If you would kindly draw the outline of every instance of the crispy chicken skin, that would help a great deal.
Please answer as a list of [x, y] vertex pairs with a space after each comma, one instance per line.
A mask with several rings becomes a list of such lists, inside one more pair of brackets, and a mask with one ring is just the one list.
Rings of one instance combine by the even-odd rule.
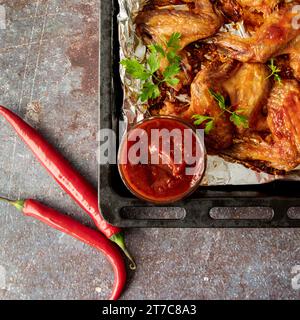
[[289, 43], [288, 46], [279, 54], [289, 54], [290, 56], [290, 66], [293, 70], [295, 78], [299, 81], [300, 81], [300, 34], [299, 36]]
[[188, 4], [195, 4], [192, 8], [183, 5], [171, 6], [172, 9], [165, 9], [165, 8], [153, 10], [146, 10], [139, 13], [136, 19], [137, 31], [139, 35], [143, 37], [144, 41], [162, 44], [165, 39], [169, 39], [173, 32], [179, 32], [181, 35], [181, 40], [180, 44], [182, 48], [195, 41], [209, 37], [216, 33], [222, 25], [223, 21], [221, 15], [217, 13], [209, 0], [196, 0], [194, 1], [187, 1]]
[[281, 84], [277, 83], [272, 90], [268, 104], [268, 124], [271, 132], [271, 136], [264, 140], [263, 138], [256, 134], [240, 138], [232, 147], [224, 152], [224, 154], [233, 158], [248, 162], [249, 161], [259, 161], [268, 167], [278, 170], [288, 171], [292, 170], [300, 164], [300, 84], [295, 80], [284, 80]]
[[229, 147], [232, 143], [233, 137], [233, 124], [230, 122], [228, 114], [223, 112], [222, 111], [208, 90], [212, 89], [217, 92], [223, 92], [222, 82], [228, 79], [236, 70], [239, 64], [237, 61], [229, 60], [228, 62], [222, 63], [218, 61], [214, 62], [198, 73], [191, 86], [191, 101], [190, 108], [180, 116], [189, 121], [191, 121], [193, 115], [197, 114], [214, 117], [215, 121], [213, 129], [207, 137], [207, 141], [206, 142], [209, 147], [216, 150], [225, 149]]
[[244, 8], [248, 8], [252, 11], [262, 12], [262, 13], [266, 14], [270, 14], [275, 7], [282, 1], [280, 0], [236, 0], [239, 5]]
[[280, 51], [291, 41], [298, 36], [300, 31], [293, 27], [292, 21], [296, 17], [297, 13], [293, 10], [294, 6], [298, 1], [285, 6], [280, 9], [275, 11], [265, 19], [265, 21], [262, 25], [251, 38], [244, 38], [226, 33], [224, 33], [216, 37], [216, 42], [225, 52], [228, 55], [232, 58], [244, 62], [259, 62], [264, 63], [273, 56]]
[[[269, 71], [265, 65], [261, 64], [254, 64], [244, 63], [241, 67], [233, 76], [223, 83], [223, 88], [229, 95], [232, 106], [233, 106], [237, 109], [243, 110], [242, 114], [248, 118], [250, 130], [251, 129], [255, 130], [260, 129], [257, 125], [261, 123], [258, 120], [261, 116], [262, 107], [266, 104], [271, 87], [270, 79], [268, 79]], [[246, 130], [243, 128], [238, 128], [241, 133]]]

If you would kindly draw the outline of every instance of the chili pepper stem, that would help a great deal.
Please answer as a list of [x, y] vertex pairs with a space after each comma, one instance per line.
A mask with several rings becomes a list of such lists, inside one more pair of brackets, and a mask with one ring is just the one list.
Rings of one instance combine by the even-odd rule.
[[124, 235], [121, 233], [117, 233], [110, 237], [110, 240], [117, 244], [122, 250], [126, 257], [130, 260], [130, 264], [129, 266], [131, 270], [136, 270], [137, 267], [135, 262], [131, 255], [126, 247]]
[[[131, 270], [136, 270], [137, 267], [135, 262], [126, 247], [125, 241], [124, 237], [122, 233], [118, 233], [109, 238], [111, 239], [110, 240], [115, 243], [121, 248], [125, 255], [130, 261], [130, 265], [129, 266]], [[0, 197], [0, 201], [5, 202], [13, 206], [18, 210], [22, 212], [24, 208], [25, 200], [18, 200], [14, 201], [3, 197]]]
[[17, 210], [22, 211], [24, 208], [25, 201], [23, 200], [17, 200], [15, 201], [11, 200], [1, 197], [0, 196], [0, 201], [5, 202], [15, 207]]

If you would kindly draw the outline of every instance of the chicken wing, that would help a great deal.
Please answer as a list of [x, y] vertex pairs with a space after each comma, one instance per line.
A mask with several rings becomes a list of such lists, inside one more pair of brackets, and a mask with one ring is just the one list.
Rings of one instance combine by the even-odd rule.
[[140, 12], [136, 18], [137, 32], [146, 42], [152, 42], [162, 44], [164, 40], [169, 38], [175, 32], [179, 32], [181, 36], [180, 44], [182, 48], [195, 41], [206, 38], [216, 33], [221, 26], [223, 22], [221, 15], [217, 13], [209, 0], [195, 0], [193, 1], [187, 1], [187, 5], [172, 5], [171, 10], [165, 8], [153, 10], [147, 10]]
[[240, 21], [243, 13], [242, 7], [240, 6], [236, 0], [219, 0], [217, 3], [217, 5], [220, 10], [223, 14], [227, 20], [231, 21], [236, 22]]
[[[243, 110], [242, 115], [246, 116], [249, 122], [249, 129], [257, 129], [258, 119], [260, 116], [262, 108], [267, 102], [271, 87], [270, 79], [268, 79], [269, 71], [265, 65], [261, 64], [252, 64], [244, 63], [241, 67], [234, 75], [222, 84], [223, 87], [229, 95], [232, 105], [237, 109]], [[240, 132], [244, 132], [245, 128], [238, 128]]]
[[282, 0], [236, 0], [238, 4], [242, 7], [250, 10], [251, 11], [261, 12], [265, 14], [270, 14], [272, 11]]
[[223, 93], [222, 82], [228, 79], [236, 70], [240, 63], [230, 60], [224, 64], [218, 61], [213, 63], [198, 73], [191, 86], [191, 104], [188, 110], [181, 115], [182, 118], [191, 121], [192, 116], [198, 114], [212, 117], [215, 119], [214, 123], [214, 127], [210, 134], [207, 137], [207, 145], [211, 148], [217, 150], [228, 148], [232, 144], [233, 134], [233, 126], [227, 114], [222, 111], [219, 106], [210, 93], [208, 89], [213, 89], [214, 91]]
[[291, 41], [298, 36], [300, 31], [293, 27], [293, 20], [297, 14], [294, 9], [295, 1], [274, 12], [266, 18], [263, 24], [251, 38], [244, 38], [226, 33], [219, 35], [216, 39], [216, 43], [224, 50], [226, 54], [233, 58], [243, 62], [258, 62], [265, 63], [270, 58], [280, 51]]
[[290, 66], [293, 70], [295, 78], [299, 81], [300, 81], [300, 36], [299, 36], [293, 40], [280, 54], [289, 54], [290, 56]]
[[254, 162], [257, 167], [267, 167], [272, 169], [285, 171], [287, 172], [292, 170], [300, 164], [300, 84], [295, 80], [284, 80], [281, 84], [277, 82], [272, 90], [270, 98], [268, 102], [268, 124], [272, 135], [267, 140], [255, 134], [248, 137], [244, 137], [237, 141], [230, 149], [226, 150], [223, 154], [249, 163]]
[[[244, 64], [239, 68], [240, 64], [234, 61], [230, 61], [223, 64], [220, 62], [214, 62], [198, 73], [191, 86], [191, 100], [190, 107], [184, 112], [180, 112], [180, 109], [176, 108], [176, 104], [169, 102], [165, 102], [163, 108], [159, 110], [159, 115], [171, 115], [178, 116], [190, 121], [193, 115], [198, 114], [212, 117], [216, 120], [214, 129], [207, 138], [207, 142], [211, 148], [216, 150], [226, 148], [230, 146], [232, 142], [234, 125], [228, 120], [228, 115], [224, 114], [208, 90], [212, 88], [217, 92], [222, 92], [225, 96], [229, 95], [232, 106], [236, 109], [243, 110], [242, 114], [246, 116], [249, 121], [250, 129], [261, 131], [267, 131], [267, 125], [262, 123], [266, 121], [261, 112], [263, 106], [267, 103], [267, 99], [271, 88], [271, 84], [268, 78], [269, 73], [267, 67], [261, 64]], [[246, 130], [243, 128], [235, 128], [241, 133]]]

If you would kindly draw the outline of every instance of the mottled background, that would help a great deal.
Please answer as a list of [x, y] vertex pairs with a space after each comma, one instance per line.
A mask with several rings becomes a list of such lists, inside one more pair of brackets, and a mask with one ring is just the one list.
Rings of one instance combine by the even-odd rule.
[[[0, 2], [5, 7], [7, 15], [7, 30], [0, 30], [0, 102], [18, 113], [56, 145], [96, 187], [97, 183], [96, 143], [98, 96], [98, 46], [99, 0], [8, 0]], [[300, 299], [300, 290], [293, 290], [291, 284], [293, 266], [300, 264], [300, 230], [294, 230], [160, 230], [156, 229], [127, 231], [128, 244], [138, 263], [138, 271], [130, 276], [128, 288], [123, 297], [131, 299]], [[113, 279], [112, 269], [104, 257], [96, 251], [29, 218], [25, 218], [13, 209], [1, 203], [0, 208], [0, 299], [103, 299], [109, 295]], [[0, 124], [0, 194], [14, 198], [34, 197], [77, 218], [85, 223], [92, 225], [87, 217], [58, 187], [35, 160], [9, 127], [1, 119]]]

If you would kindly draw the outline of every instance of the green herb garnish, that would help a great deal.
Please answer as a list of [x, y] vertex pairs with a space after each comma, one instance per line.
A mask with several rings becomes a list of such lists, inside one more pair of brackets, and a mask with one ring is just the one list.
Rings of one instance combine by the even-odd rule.
[[197, 114], [192, 117], [192, 119], [196, 120], [194, 122], [195, 125], [199, 126], [205, 123], [205, 133], [208, 134], [209, 134], [214, 127], [214, 118], [212, 117], [199, 115]]
[[282, 70], [275, 65], [275, 61], [273, 58], [270, 60], [270, 64], [268, 66], [271, 71], [271, 74], [265, 79], [268, 79], [272, 77], [274, 77], [275, 81], [279, 82], [280, 84], [281, 82], [281, 78], [279, 73], [282, 72], [280, 71]]
[[[247, 117], [244, 116], [239, 113], [243, 112], [244, 111], [240, 109], [232, 112], [231, 107], [226, 105], [226, 100], [223, 95], [209, 88], [209, 92], [218, 104], [220, 108], [223, 112], [217, 117], [219, 117], [225, 113], [225, 112], [230, 114], [230, 121], [234, 123], [237, 127], [249, 128], [249, 123]], [[196, 125], [200, 125], [204, 124], [205, 126], [205, 134], [209, 134], [214, 127], [216, 118], [208, 116], [200, 115], [196, 114], [191, 118], [195, 120], [194, 123]]]
[[[147, 58], [146, 65], [140, 62], [136, 58], [124, 59], [120, 62], [125, 68], [127, 73], [131, 75], [132, 78], [141, 80], [143, 83], [141, 92], [139, 97], [142, 102], [146, 102], [150, 99], [154, 99], [160, 96], [161, 92], [159, 88], [162, 83], [166, 83], [170, 86], [175, 86], [179, 83], [179, 79], [175, 77], [180, 73], [180, 65], [181, 59], [177, 54], [178, 50], [180, 50], [180, 43], [181, 33], [173, 33], [168, 41], [164, 43], [166, 50], [160, 44], [153, 44], [148, 46], [150, 53]], [[169, 64], [158, 76], [157, 72], [160, 68], [161, 62], [163, 58], [167, 59]]]
[[221, 110], [226, 110], [227, 108], [226, 104], [226, 100], [225, 100], [224, 96], [219, 93], [215, 92], [213, 89], [209, 89], [209, 91], [210, 95], [214, 98], [217, 103], [218, 101], [218, 104]]

